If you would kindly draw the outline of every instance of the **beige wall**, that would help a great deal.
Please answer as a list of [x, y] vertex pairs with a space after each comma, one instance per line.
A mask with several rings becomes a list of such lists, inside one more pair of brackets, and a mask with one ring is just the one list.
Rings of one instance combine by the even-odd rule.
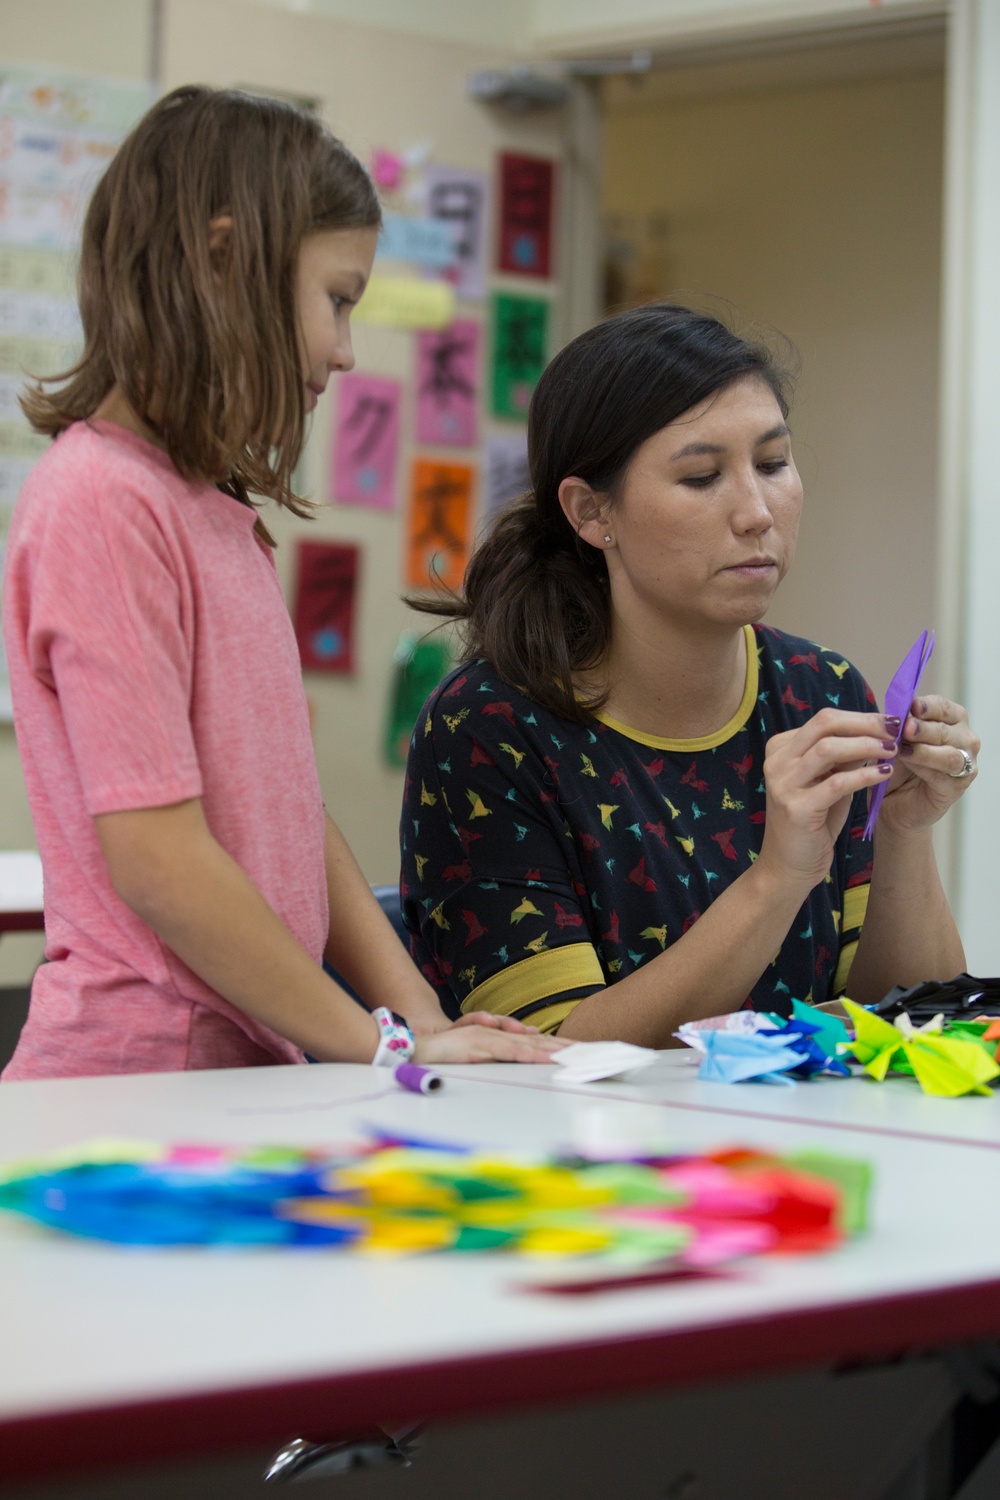
[[936, 452], [942, 148], [942, 76], [935, 73], [681, 98], [655, 96], [659, 86], [613, 89], [606, 120], [605, 205], [618, 215], [658, 216], [659, 292], [737, 313], [738, 320], [784, 331], [802, 352], [803, 368], [791, 420], [807, 495], [798, 557], [769, 618], [771, 622], [847, 652], [882, 694], [893, 668], [920, 629], [935, 622]]
[[[0, 0], [0, 57], [5, 63], [38, 64], [73, 72], [140, 80], [148, 77], [151, 41], [149, 20], [152, 9], [147, 0], [88, 0], [85, 6], [73, 0]], [[0, 848], [34, 848], [35, 841], [13, 729], [0, 722]], [[36, 934], [9, 934], [0, 941], [0, 985], [20, 983], [30, 975], [41, 954], [42, 942]]]
[[[170, 0], [166, 12], [163, 59], [165, 87], [196, 80], [218, 85], [241, 83], [319, 97], [326, 120], [365, 159], [374, 145], [397, 147], [416, 141], [433, 141], [436, 160], [483, 170], [491, 170], [498, 149], [516, 142], [526, 149], [563, 154], [563, 115], [552, 113], [515, 121], [470, 102], [464, 89], [467, 72], [507, 62], [510, 55], [493, 48], [401, 35], [315, 15], [292, 14], [235, 0]], [[353, 679], [309, 675], [306, 686], [315, 708], [315, 736], [322, 784], [329, 808], [373, 883], [395, 881], [398, 874], [398, 823], [403, 775], [382, 765], [381, 746], [392, 654], [401, 631], [420, 623], [400, 602], [402, 538], [401, 517], [339, 506], [324, 510], [313, 523], [275, 516], [280, 570], [287, 587], [293, 558], [291, 542], [297, 536], [328, 537], [360, 542], [364, 550], [358, 625], [359, 669]], [[359, 325], [354, 336], [359, 369], [412, 379], [412, 335]], [[332, 402], [329, 395], [318, 409], [306, 457], [308, 482], [315, 498], [324, 499]], [[405, 389], [400, 495], [412, 450], [412, 389]], [[465, 311], [481, 313], [482, 305], [471, 303]]]
[[[473, 103], [466, 96], [466, 74], [475, 69], [508, 64], [513, 54], [492, 45], [431, 38], [352, 23], [334, 15], [293, 13], [284, 7], [237, 0], [164, 0], [160, 38], [161, 82], [165, 89], [187, 81], [280, 90], [319, 99], [325, 119], [365, 159], [374, 145], [397, 147], [431, 141], [436, 161], [490, 171], [498, 149], [520, 147], [562, 157], [567, 130], [588, 128], [586, 101], [578, 98], [573, 109], [516, 120]], [[287, 590], [291, 582], [294, 537], [328, 537], [360, 542], [363, 552], [358, 628], [358, 672], [353, 678], [308, 677], [307, 689], [314, 705], [317, 754], [326, 801], [373, 882], [395, 881], [398, 871], [398, 821], [403, 775], [382, 765], [381, 744], [394, 647], [402, 630], [418, 623], [401, 602], [401, 516], [339, 507], [325, 509], [313, 523], [268, 514], [279, 541], [279, 568]], [[151, 54], [151, 7], [142, 0], [97, 0], [85, 7], [72, 0], [0, 0], [0, 54], [8, 61], [43, 63], [85, 72], [144, 77]], [[12, 731], [0, 725], [0, 847], [26, 847], [34, 842]], [[413, 336], [360, 326], [355, 337], [358, 368], [412, 380]], [[313, 497], [325, 500], [332, 400], [329, 395], [317, 411], [304, 463]], [[17, 982], [29, 974], [39, 946], [33, 937], [15, 937], [0, 943], [0, 984]], [[574, 310], [556, 298], [553, 331], [558, 341], [570, 317], [591, 321], [597, 305], [584, 294]], [[412, 443], [412, 389], [404, 390], [404, 442], [400, 468], [402, 500]], [[578, 283], [587, 278], [577, 242], [570, 271]], [[445, 3], [425, 15], [428, 24], [448, 25]], [[373, 18], [387, 23], [393, 8], [373, 7]], [[472, 303], [464, 312], [482, 315], [486, 307]], [[489, 23], [472, 27], [477, 35], [490, 35]], [[585, 200], [586, 173], [575, 163]], [[567, 211], [580, 212], [579, 192]]]

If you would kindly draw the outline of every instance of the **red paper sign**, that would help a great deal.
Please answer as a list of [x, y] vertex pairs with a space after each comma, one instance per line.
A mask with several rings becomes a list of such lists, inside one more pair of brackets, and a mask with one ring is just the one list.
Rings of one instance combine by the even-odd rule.
[[304, 670], [340, 673], [352, 673], [354, 669], [353, 642], [355, 606], [359, 568], [359, 547], [352, 545], [301, 541], [298, 545], [298, 575], [294, 614], [294, 628]]
[[500, 158], [500, 231], [499, 270], [544, 278], [550, 276], [554, 167], [550, 159], [503, 153]]

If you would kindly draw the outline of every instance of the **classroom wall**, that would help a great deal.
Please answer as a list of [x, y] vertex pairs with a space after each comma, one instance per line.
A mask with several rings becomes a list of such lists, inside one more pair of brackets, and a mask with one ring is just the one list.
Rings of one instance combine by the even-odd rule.
[[[572, 295], [560, 298], [556, 281], [544, 287], [517, 277], [518, 289], [553, 294], [552, 347], [597, 315], [595, 260], [578, 228], [589, 207], [596, 223], [594, 109], [590, 94], [580, 89], [568, 109], [517, 119], [474, 103], [465, 95], [468, 72], [511, 63], [511, 50], [454, 37], [504, 34], [502, 28], [476, 22], [489, 8], [473, 6], [460, 27], [446, 0], [423, 11], [430, 28], [451, 27], [451, 39], [386, 29], [400, 10], [388, 4], [371, 8], [378, 25], [362, 25], [333, 14], [302, 13], [246, 0], [163, 0], [157, 37], [153, 38], [153, 7], [143, 0], [96, 0], [84, 8], [70, 0], [35, 0], [30, 10], [15, 0], [0, 0], [0, 51], [8, 62], [51, 64], [68, 70], [143, 78], [155, 55], [164, 90], [188, 81], [277, 91], [317, 100], [323, 116], [364, 160], [375, 146], [394, 148], [429, 142], [434, 161], [492, 171], [499, 148], [532, 150], [561, 159], [570, 134], [584, 147], [566, 170], [580, 190], [562, 192], [562, 211], [576, 232], [561, 234]], [[403, 773], [384, 766], [381, 751], [394, 647], [405, 628], [429, 628], [402, 605], [402, 516], [336, 506], [309, 522], [268, 511], [268, 524], [279, 540], [278, 565], [287, 596], [292, 597], [294, 542], [299, 536], [356, 542], [364, 549], [357, 623], [357, 672], [350, 678], [308, 675], [306, 683], [314, 714], [314, 732], [324, 796], [371, 881], [395, 882], [398, 872], [398, 823]], [[406, 381], [399, 488], [402, 503], [412, 447], [413, 334], [359, 326], [355, 336], [358, 369]], [[34, 842], [12, 730], [0, 725], [0, 847], [27, 847]], [[307, 490], [318, 500], [327, 501], [332, 397], [328, 394], [315, 414], [303, 466]], [[41, 946], [34, 936], [15, 936], [0, 943], [0, 985], [28, 978]], [[485, 303], [460, 306], [465, 315], [485, 316]], [[475, 454], [442, 451], [440, 456], [475, 460]]]
[[694, 300], [741, 323], [783, 331], [799, 349], [803, 367], [791, 419], [806, 499], [797, 560], [768, 619], [847, 653], [882, 694], [895, 665], [922, 627], [935, 624], [936, 457], [942, 153], [942, 73], [939, 68], [924, 73], [731, 91], [678, 97], [668, 74], [648, 85], [615, 85], [608, 93], [604, 190], [605, 209], [622, 224], [647, 224], [644, 292]]
[[695, 46], [719, 40], [729, 43], [744, 37], [782, 37], [795, 31], [821, 33], [853, 27], [874, 32], [886, 25], [916, 24], [947, 11], [947, 0], [619, 0], [612, 8], [603, 0], [534, 0], [531, 19], [531, 44], [536, 52], [554, 57], [601, 51], [619, 52], [628, 45], [661, 49]]
[[534, 0], [425, 0], [243, 0], [247, 4], [262, 5], [297, 14], [308, 13], [323, 18], [346, 21], [457, 41], [516, 50], [524, 49], [528, 43]]
[[[5, 62], [25, 65], [38, 64], [68, 71], [143, 81], [149, 76], [152, 8], [147, 0], [88, 0], [85, 7], [75, 0], [0, 0], [0, 56]], [[36, 846], [13, 728], [0, 721], [0, 848], [28, 848]], [[0, 943], [0, 986], [26, 982], [42, 954], [41, 935], [16, 933], [5, 935]]]
[[[162, 59], [164, 88], [195, 79], [215, 85], [245, 84], [317, 97], [326, 120], [364, 160], [375, 146], [399, 148], [414, 142], [432, 142], [436, 161], [492, 171], [498, 149], [516, 147], [562, 157], [565, 147], [568, 113], [550, 112], [516, 119], [475, 104], [466, 97], [466, 76], [471, 70], [509, 63], [510, 53], [494, 48], [389, 32], [314, 14], [296, 14], [233, 0], [171, 0], [165, 10]], [[360, 663], [354, 678], [307, 675], [321, 779], [327, 803], [372, 882], [394, 882], [398, 875], [398, 823], [403, 774], [383, 765], [381, 750], [393, 651], [403, 630], [424, 624], [402, 604], [402, 527], [399, 515], [335, 506], [310, 522], [268, 513], [279, 540], [278, 564], [287, 592], [291, 583], [294, 540], [299, 537], [334, 538], [361, 544], [363, 555], [357, 638]], [[412, 382], [414, 335], [358, 325], [354, 333], [358, 368]], [[307, 485], [316, 499], [327, 499], [332, 400], [329, 393], [317, 411], [306, 456]], [[412, 451], [412, 390], [405, 391], [399, 493], [402, 501]], [[567, 331], [563, 307], [555, 308], [554, 348]], [[466, 314], [482, 316], [483, 304], [467, 304]]]

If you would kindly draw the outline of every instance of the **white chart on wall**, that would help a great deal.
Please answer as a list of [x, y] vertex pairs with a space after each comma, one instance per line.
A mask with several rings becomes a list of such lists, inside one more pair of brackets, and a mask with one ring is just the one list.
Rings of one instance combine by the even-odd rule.
[[[41, 376], [67, 368], [79, 353], [81, 332], [74, 291], [75, 256], [84, 209], [91, 190], [124, 134], [149, 104], [152, 94], [147, 86], [0, 65], [0, 569], [15, 499], [26, 474], [48, 442], [31, 431], [16, 401], [28, 372]], [[10, 720], [11, 710], [5, 658], [0, 639], [0, 719]]]

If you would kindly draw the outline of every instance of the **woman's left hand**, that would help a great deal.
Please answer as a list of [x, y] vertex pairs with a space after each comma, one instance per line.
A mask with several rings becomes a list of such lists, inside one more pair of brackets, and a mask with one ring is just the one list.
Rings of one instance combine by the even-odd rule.
[[434, 1008], [426, 1007], [417, 1012], [411, 1008], [403, 1011], [415, 1036], [431, 1036], [465, 1026], [474, 1025], [511, 1033], [538, 1035], [537, 1028], [530, 1027], [513, 1018], [478, 1011], [464, 1014], [456, 1021], [449, 1020], [435, 1000]]
[[969, 787], [977, 775], [980, 740], [970, 728], [966, 708], [941, 696], [930, 695], [915, 699], [905, 721], [892, 777], [888, 784], [880, 819], [894, 833], [906, 836], [927, 829], [941, 818], [948, 809]]

